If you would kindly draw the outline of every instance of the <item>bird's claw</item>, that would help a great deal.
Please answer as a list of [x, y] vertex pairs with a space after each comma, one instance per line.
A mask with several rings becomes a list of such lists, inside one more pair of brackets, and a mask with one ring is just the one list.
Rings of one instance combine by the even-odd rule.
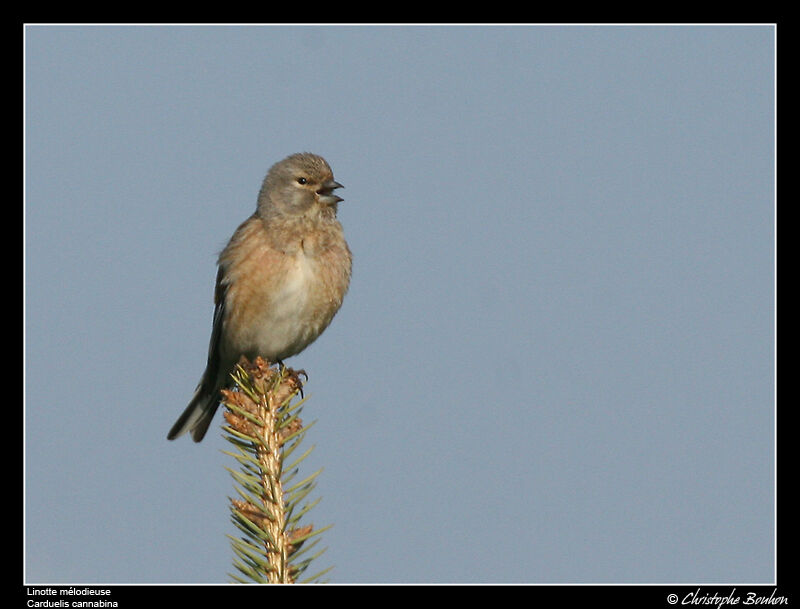
[[[297, 387], [301, 398], [304, 398], [303, 388], [304, 382], [308, 380], [308, 375], [304, 369], [297, 370], [287, 367], [281, 360], [277, 360], [281, 370], [281, 374], [285, 374], [286, 378], [293, 380]], [[305, 381], [301, 381], [299, 377], [301, 375], [305, 376]]]

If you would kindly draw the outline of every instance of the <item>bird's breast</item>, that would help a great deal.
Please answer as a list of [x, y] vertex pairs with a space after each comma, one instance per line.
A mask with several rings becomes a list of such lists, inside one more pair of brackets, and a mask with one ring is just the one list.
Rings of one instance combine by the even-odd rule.
[[286, 252], [269, 248], [259, 248], [251, 252], [236, 274], [246, 281], [235, 281], [227, 295], [226, 308], [229, 312], [228, 335], [235, 339], [231, 348], [251, 357], [259, 355], [272, 360], [283, 359], [300, 352], [318, 337], [328, 325], [339, 308], [349, 283], [350, 255], [346, 245], [312, 253], [301, 245]]

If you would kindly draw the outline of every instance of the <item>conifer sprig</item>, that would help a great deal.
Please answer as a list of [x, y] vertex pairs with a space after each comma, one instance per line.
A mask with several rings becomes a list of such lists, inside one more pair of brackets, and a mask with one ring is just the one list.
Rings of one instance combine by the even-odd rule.
[[[301, 462], [311, 453], [314, 447], [294, 455], [310, 426], [304, 427], [299, 416], [305, 400], [291, 401], [303, 389], [299, 376], [303, 371], [296, 372], [283, 366], [273, 367], [260, 357], [251, 363], [243, 357], [232, 374], [235, 389], [222, 391], [225, 423], [223, 427], [226, 439], [236, 448], [233, 452], [224, 451], [238, 462], [238, 469], [227, 468], [235, 480], [239, 498], [230, 498], [231, 519], [241, 533], [240, 537], [229, 536], [235, 556], [234, 565], [240, 574], [230, 576], [235, 582], [278, 583], [295, 583], [311, 564], [325, 549], [309, 555], [320, 540], [319, 534], [330, 527], [318, 529], [302, 521], [319, 500], [307, 501], [321, 470], [294, 482]], [[327, 569], [301, 581], [317, 582]]]

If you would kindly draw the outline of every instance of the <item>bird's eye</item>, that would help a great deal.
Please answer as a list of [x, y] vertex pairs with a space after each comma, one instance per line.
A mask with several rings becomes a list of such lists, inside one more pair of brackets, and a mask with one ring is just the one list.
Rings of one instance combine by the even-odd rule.
[[307, 179], [304, 177], [300, 177], [296, 180], [299, 184], [303, 185], [307, 183]]

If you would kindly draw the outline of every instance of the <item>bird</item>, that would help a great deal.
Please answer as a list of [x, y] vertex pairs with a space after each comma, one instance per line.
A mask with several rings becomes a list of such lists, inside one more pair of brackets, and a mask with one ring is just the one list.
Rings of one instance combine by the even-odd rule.
[[259, 192], [255, 212], [238, 227], [218, 257], [212, 328], [206, 368], [188, 405], [169, 431], [167, 439], [174, 440], [188, 431], [195, 442], [203, 440], [220, 402], [220, 390], [231, 386], [230, 372], [242, 356], [252, 360], [259, 356], [274, 363], [300, 353], [320, 336], [338, 311], [349, 287], [353, 257], [344, 236], [343, 227], [337, 218], [338, 204], [344, 200], [333, 191], [344, 186], [335, 180], [329, 164], [322, 156], [304, 152], [291, 155], [269, 167]]

